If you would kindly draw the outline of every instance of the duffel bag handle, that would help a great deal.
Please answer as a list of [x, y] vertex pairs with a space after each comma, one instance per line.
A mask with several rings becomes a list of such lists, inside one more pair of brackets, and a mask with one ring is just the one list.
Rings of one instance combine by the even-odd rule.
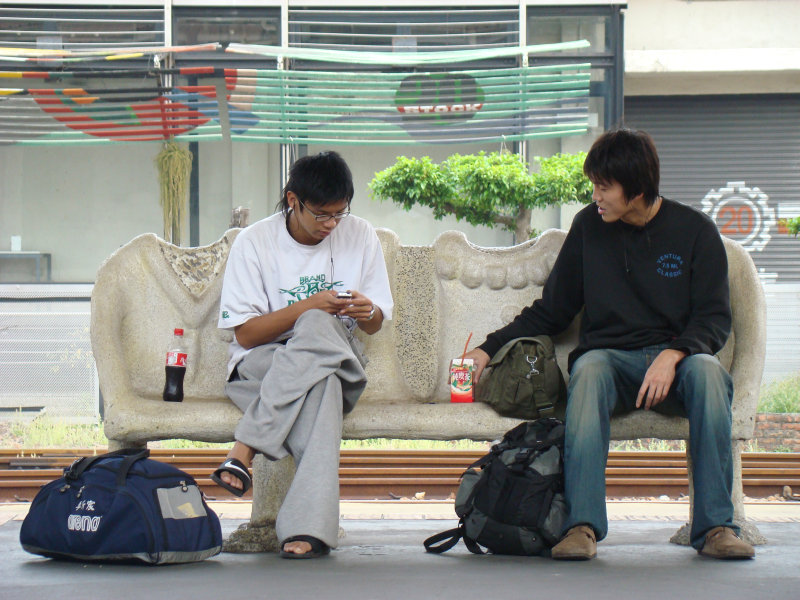
[[[150, 451], [146, 448], [142, 449], [138, 448], [126, 448], [99, 455], [88, 457], [83, 457], [77, 460], [64, 470], [64, 477], [68, 480], [76, 480], [97, 461], [107, 457], [122, 456], [126, 457], [120, 469], [120, 473], [125, 472], [122, 481], [124, 483], [128, 471], [133, 463], [144, 458], [149, 457]], [[117, 484], [120, 485], [120, 479], [118, 475]]]
[[116, 480], [117, 487], [121, 487], [125, 485], [128, 473], [134, 463], [140, 460], [148, 458], [150, 453], [149, 449], [145, 448], [133, 454], [126, 456], [121, 465], [117, 473], [117, 482]]
[[544, 348], [546, 356], [551, 356], [555, 355], [555, 349], [553, 341], [549, 336], [543, 335], [539, 336], [514, 338], [502, 346], [491, 358], [486, 368], [493, 367], [501, 363], [510, 350], [517, 344], [523, 342], [531, 342], [539, 344]]

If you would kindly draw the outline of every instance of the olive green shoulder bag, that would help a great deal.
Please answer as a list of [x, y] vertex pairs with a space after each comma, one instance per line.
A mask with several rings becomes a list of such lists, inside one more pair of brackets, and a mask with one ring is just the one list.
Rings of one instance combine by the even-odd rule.
[[491, 405], [499, 415], [529, 420], [554, 416], [563, 419], [566, 405], [566, 387], [563, 376], [556, 362], [554, 343], [549, 336], [542, 336], [516, 338], [508, 342], [493, 356], [482, 374], [476, 389], [476, 400]]

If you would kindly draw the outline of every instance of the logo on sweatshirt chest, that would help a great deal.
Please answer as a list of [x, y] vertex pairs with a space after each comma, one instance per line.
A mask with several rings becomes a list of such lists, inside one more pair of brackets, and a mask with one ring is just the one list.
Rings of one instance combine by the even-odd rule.
[[673, 253], [667, 253], [660, 256], [657, 260], [657, 273], [663, 277], [670, 278], [676, 278], [683, 274], [684, 261], [681, 256]]

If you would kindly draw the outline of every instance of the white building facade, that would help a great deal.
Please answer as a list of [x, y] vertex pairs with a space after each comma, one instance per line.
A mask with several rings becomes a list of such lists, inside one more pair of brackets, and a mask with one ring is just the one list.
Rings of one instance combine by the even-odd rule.
[[[184, 244], [201, 245], [213, 242], [230, 226], [233, 208], [248, 207], [251, 223], [272, 213], [280, 195], [282, 174], [292, 157], [331, 148], [341, 152], [352, 167], [356, 189], [352, 210], [378, 226], [396, 230], [403, 244], [430, 244], [442, 230], [461, 229], [478, 245], [502, 246], [514, 243], [511, 232], [432, 218], [430, 210], [418, 207], [408, 212], [393, 204], [371, 200], [366, 186], [376, 172], [392, 165], [398, 155], [429, 156], [437, 162], [452, 154], [502, 149], [522, 150], [535, 169], [533, 157], [587, 149], [599, 133], [618, 124], [648, 130], [654, 137], [662, 158], [662, 194], [705, 210], [714, 217], [723, 233], [741, 241], [751, 253], [762, 276], [770, 307], [766, 382], [800, 370], [793, 343], [800, 330], [800, 242], [782, 232], [780, 219], [800, 215], [800, 37], [800, 3], [795, 0], [559, 0], [483, 1], [478, 5], [447, 0], [435, 2], [411, 0], [325, 2], [318, 0], [133, 0], [68, 2], [11, 0], [0, 5], [0, 47], [25, 48], [162, 47], [218, 42], [278, 46], [287, 48], [395, 53], [500, 49], [587, 39], [588, 47], [559, 53], [527, 54], [469, 62], [461, 68], [500, 69], [567, 61], [586, 64], [590, 74], [588, 113], [583, 133], [510, 142], [363, 145], [284, 144], [233, 141], [229, 138], [191, 143], [195, 161], [189, 209], [185, 221]], [[39, 255], [0, 258], [0, 339], [19, 318], [6, 316], [40, 310], [47, 297], [69, 298], [72, 313], [91, 286], [98, 265], [114, 250], [142, 232], [163, 232], [154, 159], [161, 146], [157, 141], [94, 146], [23, 145], [2, 139], [12, 117], [2, 111], [6, 95], [0, 95], [0, 252], [28, 251]], [[176, 67], [206, 65], [277, 69], [274, 57], [216, 52], [176, 54]], [[534, 213], [534, 228], [567, 227], [579, 207], [567, 206]], [[20, 360], [0, 357], [0, 379], [15, 378]], [[398, 67], [360, 66], [364, 72], [390, 72]], [[20, 87], [19, 80], [0, 79], [0, 88]], [[310, 64], [296, 58], [289, 68], [308, 69]], [[353, 65], [329, 64], [327, 70], [353, 70]], [[19, 69], [18, 64], [0, 61], [0, 70]], [[33, 295], [39, 308], [19, 300]]]

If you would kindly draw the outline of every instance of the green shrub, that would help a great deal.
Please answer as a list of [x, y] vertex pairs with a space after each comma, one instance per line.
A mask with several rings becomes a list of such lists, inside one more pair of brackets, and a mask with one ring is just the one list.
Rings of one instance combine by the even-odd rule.
[[396, 449], [411, 450], [471, 450], [488, 451], [491, 444], [487, 442], [479, 442], [468, 440], [418, 440], [380, 439], [352, 440], [342, 440], [341, 445], [342, 450], [392, 450]]
[[[0, 424], [0, 447], [11, 448], [62, 448], [73, 449], [106, 448], [109, 442], [104, 434], [102, 422], [83, 424], [68, 423], [46, 415], [42, 415], [30, 420], [19, 420]], [[460, 450], [488, 450], [490, 444], [486, 442], [475, 442], [467, 440], [440, 441], [424, 440], [369, 439], [367, 440], [343, 440], [341, 448], [346, 449], [414, 449], [425, 450], [429, 449]], [[232, 442], [220, 443], [193, 441], [182, 439], [168, 439], [149, 443], [150, 448], [182, 449], [203, 448], [225, 449], [233, 446]]]
[[789, 219], [779, 219], [779, 225], [783, 225], [787, 230], [787, 232], [795, 237], [797, 237], [800, 232], [800, 217], [796, 217]]
[[102, 425], [98, 422], [86, 424], [74, 424], [61, 421], [45, 415], [41, 415], [29, 421], [20, 420], [12, 422], [9, 426], [3, 447], [40, 448], [91, 448], [107, 446], [108, 441], [103, 432]]
[[233, 447], [233, 442], [209, 442], [195, 441], [183, 439], [170, 439], [150, 443], [147, 445], [151, 448], [180, 449], [193, 449], [197, 448], [226, 449]]
[[[105, 435], [102, 422], [98, 420], [93, 423], [70, 423], [45, 415], [41, 415], [31, 420], [16, 420], [0, 427], [0, 447], [11, 448], [60, 448], [73, 449], [106, 448], [109, 442]], [[180, 439], [172, 439], [149, 443], [150, 448], [168, 448], [173, 449], [196, 448], [226, 448], [232, 446], [232, 443], [217, 443], [199, 442]]]
[[800, 373], [762, 387], [757, 408], [757, 412], [762, 413], [800, 413]]
[[612, 440], [609, 447], [610, 451], [626, 451], [649, 452], [680, 451], [685, 451], [686, 445], [684, 440], [665, 440], [650, 438], [627, 440]]

